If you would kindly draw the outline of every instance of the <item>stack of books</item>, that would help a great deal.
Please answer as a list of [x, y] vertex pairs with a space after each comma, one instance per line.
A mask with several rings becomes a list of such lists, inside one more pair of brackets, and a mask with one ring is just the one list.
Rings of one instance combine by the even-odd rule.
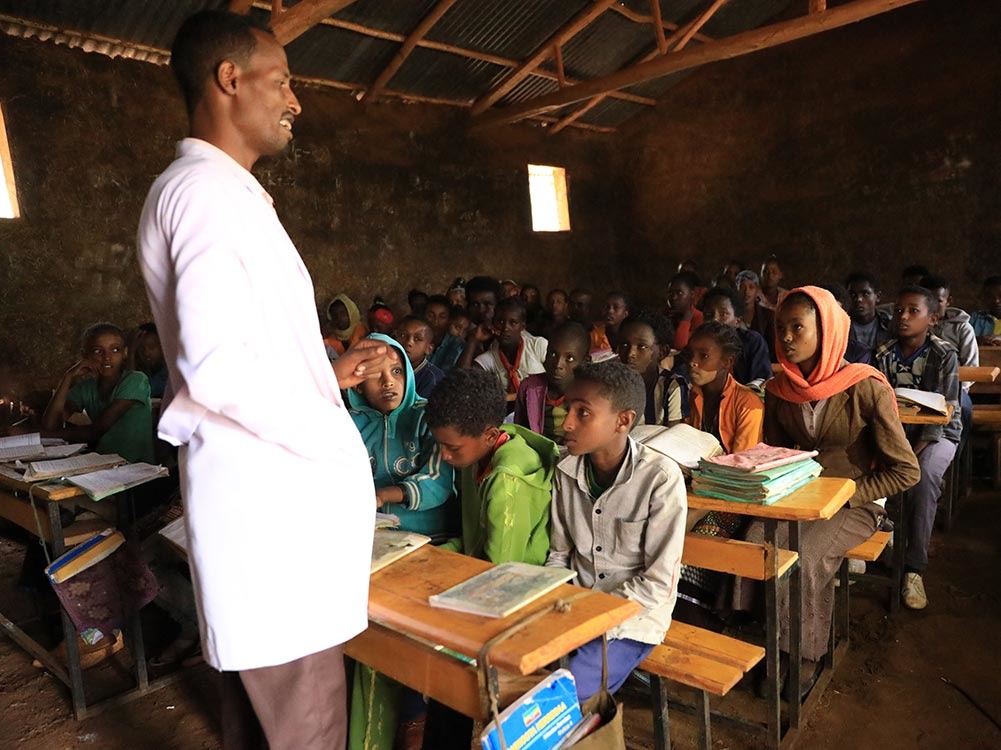
[[770, 504], [794, 491], [820, 475], [823, 467], [813, 459], [818, 451], [804, 451], [771, 446], [760, 443], [752, 448], [737, 453], [699, 460], [699, 469], [693, 471], [692, 491], [697, 495], [739, 502]]

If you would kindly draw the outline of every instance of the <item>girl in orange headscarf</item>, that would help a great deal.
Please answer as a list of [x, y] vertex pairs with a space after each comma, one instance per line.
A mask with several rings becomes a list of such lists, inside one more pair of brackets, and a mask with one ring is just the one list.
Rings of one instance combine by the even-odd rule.
[[[881, 373], [868, 365], [850, 364], [844, 360], [850, 320], [831, 293], [818, 287], [807, 286], [791, 290], [781, 303], [776, 314], [776, 348], [782, 371], [766, 385], [764, 441], [772, 445], [819, 451], [816, 459], [824, 468], [823, 475], [854, 479], [857, 489], [847, 504], [829, 520], [803, 523], [799, 554], [802, 574], [801, 696], [808, 692], [819, 674], [820, 660], [826, 652], [831, 629], [834, 578], [847, 551], [871, 537], [880, 525], [886, 511], [874, 501], [905, 490], [919, 481], [919, 466], [899, 421], [894, 393]], [[781, 628], [782, 650], [788, 652], [788, 590], [782, 597]], [[763, 540], [763, 524], [753, 523], [747, 538]]]

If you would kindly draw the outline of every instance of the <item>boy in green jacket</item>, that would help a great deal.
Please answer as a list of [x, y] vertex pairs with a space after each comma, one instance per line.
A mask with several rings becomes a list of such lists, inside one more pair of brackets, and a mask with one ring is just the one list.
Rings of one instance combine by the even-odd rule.
[[507, 409], [505, 397], [495, 376], [491, 373], [473, 368], [451, 370], [431, 394], [426, 410], [427, 422], [446, 462], [460, 470], [459, 489], [462, 518], [462, 538], [450, 543], [454, 550], [495, 563], [518, 561], [541, 565], [545, 563], [549, 544], [548, 530], [554, 470], [559, 454], [555, 443], [523, 427], [502, 423]]
[[[431, 394], [426, 409], [427, 422], [446, 462], [461, 470], [459, 483], [463, 538], [452, 541], [445, 547], [495, 563], [518, 561], [541, 565], [545, 563], [548, 551], [550, 510], [554, 472], [559, 453], [555, 443], [523, 427], [502, 423], [507, 409], [505, 395], [495, 375], [484, 370], [455, 368], [447, 373]], [[471, 744], [472, 720], [432, 700], [429, 704], [423, 747], [438, 750], [468, 750]]]

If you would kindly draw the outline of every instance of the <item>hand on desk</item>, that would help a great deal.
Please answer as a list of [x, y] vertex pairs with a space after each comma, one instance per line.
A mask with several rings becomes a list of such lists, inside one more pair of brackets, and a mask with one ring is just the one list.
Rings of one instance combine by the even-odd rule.
[[377, 508], [381, 509], [384, 505], [394, 503], [403, 503], [405, 499], [404, 491], [401, 487], [395, 485], [377, 489], [376, 494]]
[[340, 388], [349, 388], [359, 384], [368, 377], [377, 377], [380, 369], [384, 363], [388, 349], [387, 344], [371, 339], [362, 339], [352, 346], [332, 364]]

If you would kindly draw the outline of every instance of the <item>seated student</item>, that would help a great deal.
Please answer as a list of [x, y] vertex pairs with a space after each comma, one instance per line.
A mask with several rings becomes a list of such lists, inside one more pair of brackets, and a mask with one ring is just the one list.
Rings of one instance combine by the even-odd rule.
[[[979, 348], [974, 330], [970, 322], [970, 317], [965, 311], [951, 306], [952, 298], [948, 280], [941, 276], [929, 275], [923, 278], [919, 285], [931, 291], [938, 301], [937, 313], [938, 321], [932, 328], [932, 333], [953, 345], [957, 350], [959, 367], [979, 367]], [[964, 431], [968, 429], [972, 421], [972, 401], [968, 393], [973, 381], [961, 382], [960, 401]]]
[[432, 328], [422, 317], [408, 316], [399, 321], [394, 337], [403, 346], [409, 362], [413, 369], [413, 378], [417, 394], [423, 398], [427, 398], [438, 382], [444, 377], [444, 373], [429, 360], [434, 348]]
[[427, 294], [423, 291], [415, 288], [410, 290], [407, 295], [408, 305], [410, 309], [410, 314], [419, 317], [423, 316], [429, 298]]
[[[873, 365], [873, 352], [864, 345], [849, 337], [844, 358], [848, 363]], [[850, 316], [853, 306], [846, 287], [838, 282], [829, 282], [817, 285], [832, 294], [835, 299], [844, 311]]]
[[500, 284], [496, 279], [485, 276], [475, 276], [466, 285], [465, 294], [467, 301], [466, 306], [470, 321], [474, 326], [484, 324], [489, 325], [493, 319], [496, 305], [500, 299], [501, 291]]
[[788, 291], [780, 286], [784, 276], [777, 256], [773, 254], [768, 256], [761, 266], [760, 275], [761, 305], [769, 309], [775, 309]]
[[612, 292], [607, 296], [605, 301], [603, 322], [594, 324], [590, 332], [590, 352], [595, 353], [608, 351], [613, 353], [618, 350], [620, 328], [623, 321], [628, 317], [630, 310], [630, 304], [626, 295], [620, 292]]
[[930, 270], [925, 266], [921, 264], [912, 264], [904, 268], [901, 273], [901, 283], [903, 287], [918, 285], [921, 279], [931, 274]]
[[[814, 685], [830, 638], [834, 580], [846, 551], [873, 536], [886, 513], [875, 501], [906, 490], [919, 480], [919, 469], [900, 422], [893, 393], [882, 373], [870, 366], [845, 363], [843, 359], [850, 325], [848, 317], [828, 291], [808, 285], [788, 292], [777, 312], [777, 330], [782, 371], [766, 385], [764, 441], [770, 445], [819, 451], [816, 459], [823, 467], [825, 476], [852, 478], [857, 486], [847, 505], [828, 520], [804, 523], [799, 551], [802, 574], [801, 646], [802, 668], [799, 695], [804, 696]], [[780, 647], [788, 655], [788, 587], [780, 588]], [[753, 521], [744, 537], [758, 543], [764, 540], [763, 521]], [[738, 581], [735, 606], [747, 608], [747, 582]], [[780, 528], [778, 544], [786, 545], [785, 530]]]
[[987, 346], [1001, 346], [1001, 276], [990, 276], [984, 280], [982, 287], [982, 309], [972, 314], [970, 322], [973, 328], [979, 344]]
[[736, 290], [722, 287], [714, 287], [706, 292], [703, 298], [703, 314], [706, 322], [715, 320], [733, 328], [740, 340], [741, 348], [730, 372], [737, 382], [744, 385], [757, 381], [762, 382], [771, 378], [773, 373], [768, 346], [760, 334], [745, 327], [741, 318], [743, 311], [743, 297]]
[[542, 326], [542, 335], [544, 336], [568, 320], [568, 310], [569, 298], [567, 292], [562, 289], [553, 289], [547, 294]]
[[444, 372], [451, 368], [456, 362], [464, 349], [465, 343], [464, 337], [456, 336], [449, 332], [449, 327], [451, 308], [446, 297], [442, 295], [433, 295], [428, 298], [424, 313], [424, 318], [430, 326], [433, 334], [433, 350], [429, 356], [430, 362]]
[[[426, 401], [417, 395], [413, 371], [403, 346], [383, 334], [370, 334], [370, 338], [389, 344], [391, 348], [378, 377], [368, 379], [348, 392], [351, 416], [368, 449], [372, 464], [378, 508], [399, 517], [401, 529], [427, 535], [441, 543], [457, 531], [453, 468], [442, 460], [441, 452], [430, 431], [425, 414]], [[405, 722], [419, 721], [424, 709], [421, 697], [406, 690], [401, 698], [398, 685], [359, 663], [355, 670], [351, 695], [350, 748], [391, 750], [400, 718]]]
[[162, 398], [168, 381], [168, 372], [155, 322], [147, 322], [138, 326], [129, 349], [128, 368], [145, 374], [149, 381], [151, 398]]
[[775, 338], [775, 311], [761, 304], [761, 291], [757, 274], [749, 270], [743, 270], [736, 275], [736, 287], [743, 297], [744, 303], [744, 311], [740, 318], [746, 327], [759, 333], [768, 345], [772, 363], [778, 362]]
[[[501, 424], [508, 409], [504, 393], [493, 375], [477, 368], [455, 368], [446, 374], [428, 400], [427, 421], [446, 461], [460, 471], [458, 483], [461, 511], [461, 536], [449, 542], [446, 548], [495, 563], [517, 561], [540, 565], [544, 563], [549, 549], [549, 524], [553, 476], [558, 456], [557, 446], [550, 440], [519, 425]], [[436, 750], [469, 750], [473, 721], [431, 700], [429, 707], [423, 747]]]
[[501, 289], [500, 298], [502, 299], [510, 297], [520, 297], [521, 288], [515, 281], [508, 279], [499, 281]]
[[462, 534], [457, 546], [463, 553], [496, 563], [514, 561], [543, 565], [548, 551], [548, 526], [553, 472], [559, 455], [555, 443], [519, 425], [502, 424], [507, 409], [504, 393], [492, 375], [479, 369], [456, 369], [447, 373], [427, 402], [427, 420], [445, 461], [460, 470], [459, 491], [462, 514]]
[[[478, 325], [467, 337], [467, 345], [460, 362], [463, 367], [475, 366], [493, 373], [507, 393], [516, 394], [522, 380], [530, 375], [545, 372], [544, 362], [548, 346], [546, 338], [533, 336], [525, 331], [525, 305], [518, 297], [510, 297], [501, 301], [496, 307], [492, 326]], [[470, 352], [477, 346], [486, 350], [469, 362]]]
[[[131, 462], [154, 462], [152, 417], [149, 380], [144, 373], [126, 369], [127, 348], [123, 331], [112, 323], [99, 323], [87, 328], [82, 339], [82, 358], [65, 373], [48, 404], [41, 421], [41, 436], [63, 438], [71, 442], [86, 442], [96, 451], [102, 453], [116, 453]], [[92, 423], [85, 426], [66, 424], [67, 418], [84, 411]]]
[[672, 344], [673, 348], [680, 351], [686, 347], [690, 333], [704, 321], [703, 313], [694, 306], [694, 292], [698, 283], [697, 277], [692, 272], [679, 272], [670, 280], [667, 291], [669, 310], [668, 315], [674, 327], [675, 332]]
[[872, 352], [893, 337], [891, 314], [878, 307], [881, 292], [879, 283], [873, 275], [862, 271], [857, 271], [848, 275], [845, 282], [851, 304], [848, 314], [851, 320], [849, 336]]
[[[708, 321], [694, 331], [689, 341], [690, 359], [689, 367], [691, 409], [686, 421], [690, 425], [717, 438], [727, 454], [748, 449], [761, 442], [764, 413], [763, 401], [755, 392], [737, 382], [731, 374], [731, 369], [742, 347], [737, 329], [718, 321]], [[722, 629], [722, 622], [713, 615], [723, 579], [717, 572], [686, 565], [682, 569], [680, 586], [678, 619], [718, 631]], [[744, 516], [713, 511], [698, 520], [692, 528], [692, 533], [732, 539], [744, 527]]]
[[[577, 571], [577, 585], [612, 593], [638, 602], [644, 611], [608, 632], [608, 689], [614, 693], [629, 675], [664, 638], [674, 610], [686, 523], [687, 499], [683, 476], [676, 464], [628, 437], [646, 400], [644, 384], [636, 372], [618, 362], [608, 361], [580, 366], [567, 393], [568, 413], [564, 426], [570, 455], [558, 463], [553, 494], [551, 539], [547, 565]], [[602, 639], [598, 637], [570, 654], [569, 667], [575, 678], [578, 697], [583, 701], [601, 689]]]
[[532, 335], [542, 335], [542, 330], [545, 323], [545, 311], [542, 304], [541, 295], [539, 288], [532, 284], [522, 285], [520, 296], [526, 306], [527, 316], [526, 328]]
[[568, 298], [568, 314], [570, 319], [582, 324], [590, 330], [593, 324], [592, 307], [592, 296], [590, 292], [581, 288], [576, 288], [570, 291]]
[[449, 287], [446, 293], [450, 306], [458, 306], [465, 307], [467, 303], [466, 294], [466, 283], [465, 279], [461, 277], [457, 277]]
[[674, 334], [670, 321], [662, 315], [649, 311], [640, 311], [625, 320], [620, 330], [621, 341], [618, 352], [620, 361], [639, 373], [645, 384], [647, 396], [645, 408], [638, 418], [638, 424], [657, 425], [672, 425], [682, 422], [688, 410], [686, 381], [668, 369], [661, 369], [661, 361], [667, 359]]
[[362, 321], [359, 309], [352, 299], [345, 294], [337, 294], [328, 304], [326, 310], [326, 317], [333, 325], [332, 335], [324, 337], [324, 343], [332, 348], [339, 355], [344, 354], [345, 350], [363, 338], [368, 334], [368, 329]]
[[528, 428], [562, 445], [564, 435], [563, 424], [567, 411], [564, 394], [567, 388], [573, 381], [574, 371], [588, 359], [589, 338], [585, 327], [573, 321], [568, 321], [555, 330], [548, 342], [547, 355], [544, 363], [545, 373], [528, 376], [520, 385], [515, 403], [514, 414], [514, 423]]
[[472, 322], [466, 308], [462, 306], [453, 306], [450, 311], [450, 314], [447, 332], [452, 335], [462, 340], [464, 350], [466, 337], [469, 331], [472, 326]]
[[962, 431], [959, 397], [960, 391], [956, 348], [930, 331], [937, 319], [938, 300], [930, 291], [921, 287], [905, 287], [897, 296], [896, 314], [897, 338], [886, 343], [875, 352], [876, 366], [886, 377], [892, 387], [904, 387], [940, 393], [955, 410], [948, 425], [907, 425], [905, 432], [917, 457], [921, 474], [920, 482], [908, 493], [907, 504], [910, 515], [909, 530], [905, 556], [905, 578], [902, 591], [904, 604], [911, 609], [925, 609], [928, 601], [921, 576], [928, 565], [928, 548], [945, 474], [954, 456]]
[[369, 331], [386, 335], [390, 335], [394, 328], [396, 320], [391, 308], [386, 304], [382, 297], [377, 295], [374, 299], [372, 305], [367, 312], [367, 322]]
[[709, 289], [703, 283], [700, 276], [698, 264], [693, 259], [687, 259], [682, 261], [678, 264], [676, 273], [686, 273], [691, 274], [691, 280], [694, 285], [692, 291], [692, 306], [697, 309], [702, 310], [702, 302], [705, 292]]

